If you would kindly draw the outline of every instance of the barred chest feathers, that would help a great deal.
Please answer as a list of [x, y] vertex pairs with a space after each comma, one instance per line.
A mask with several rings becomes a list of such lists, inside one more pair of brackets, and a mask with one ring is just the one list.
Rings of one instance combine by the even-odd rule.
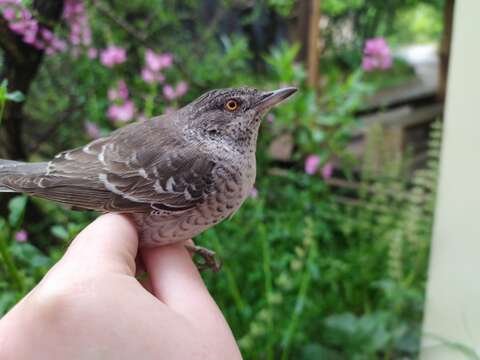
[[182, 212], [156, 211], [144, 214], [132, 214], [139, 229], [141, 242], [140, 246], [152, 246], [163, 245], [189, 239], [227, 218], [232, 217], [249, 195], [254, 184], [256, 173], [256, 165], [255, 152], [246, 156], [236, 157], [236, 161], [222, 161], [216, 164], [212, 171], [213, 177], [211, 193], [205, 196], [204, 200], [192, 208]]

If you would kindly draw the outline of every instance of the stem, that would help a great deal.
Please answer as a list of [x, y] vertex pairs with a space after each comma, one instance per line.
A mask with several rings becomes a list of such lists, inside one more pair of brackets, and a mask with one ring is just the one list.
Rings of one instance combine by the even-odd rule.
[[25, 285], [22, 277], [18, 271], [15, 265], [13, 258], [10, 253], [7, 245], [4, 234], [3, 230], [0, 234], [0, 254], [3, 259], [6, 269], [13, 281], [18, 290], [23, 294], [25, 293]]
[[[273, 313], [271, 304], [269, 300], [271, 296], [273, 287], [272, 282], [271, 263], [270, 244], [268, 240], [265, 226], [263, 224], [259, 228], [260, 235], [262, 243], [263, 267], [264, 274], [265, 278], [265, 294], [267, 301], [267, 307], [269, 315], [267, 323], [268, 329], [268, 334], [272, 334], [273, 323], [272, 319]], [[266, 351], [268, 360], [273, 360], [273, 346], [272, 342], [273, 338], [271, 335], [267, 337]]]
[[311, 279], [311, 275], [308, 269], [308, 264], [312, 262], [315, 254], [315, 244], [311, 244], [308, 255], [304, 272], [303, 271], [301, 282], [292, 316], [289, 324], [285, 333], [283, 340], [283, 350], [281, 360], [287, 360], [289, 356], [289, 348], [291, 343], [291, 339], [297, 328], [301, 313], [303, 311], [307, 294], [310, 285]]
[[145, 102], [145, 115], [147, 119], [151, 118], [153, 114], [154, 104], [154, 100], [157, 94], [157, 90], [155, 84], [151, 84], [149, 94]]
[[1, 100], [0, 101], [0, 125], [2, 122], [5, 106], [5, 101], [6, 103], [5, 99]]
[[[239, 311], [243, 313], [246, 306], [244, 301], [240, 293], [239, 288], [235, 279], [235, 277], [231, 269], [227, 264], [223, 264], [222, 271], [226, 274], [229, 291]], [[213, 243], [215, 249], [222, 258], [223, 249], [221, 244], [216, 235], [212, 237]]]

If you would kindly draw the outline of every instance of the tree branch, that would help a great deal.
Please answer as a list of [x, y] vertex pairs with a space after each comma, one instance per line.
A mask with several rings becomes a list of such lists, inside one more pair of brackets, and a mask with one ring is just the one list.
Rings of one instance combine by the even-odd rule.
[[0, 47], [4, 49], [4, 51], [8, 54], [18, 63], [23, 63], [24, 59], [22, 51], [19, 47], [15, 35], [9, 30], [8, 26], [8, 22], [2, 17], [0, 17]]
[[[8, 26], [8, 22], [4, 19], [0, 17], [0, 46], [4, 51], [4, 58], [5, 64], [1, 78], [6, 78], [9, 83], [9, 91], [18, 90], [27, 95], [31, 84], [37, 73], [43, 57], [43, 51], [37, 49], [23, 42], [21, 37], [11, 31]], [[7, 102], [0, 132], [0, 156], [14, 159], [22, 159], [26, 158], [26, 154], [22, 141], [23, 107], [24, 103]], [[34, 0], [33, 5], [33, 11], [41, 20], [39, 21], [41, 25], [51, 29], [51, 23], [56, 23], [60, 18], [63, 8], [63, 0]]]

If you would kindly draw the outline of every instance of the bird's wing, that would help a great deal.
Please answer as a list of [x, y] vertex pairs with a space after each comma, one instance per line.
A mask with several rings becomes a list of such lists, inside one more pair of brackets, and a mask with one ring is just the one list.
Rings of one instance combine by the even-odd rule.
[[[111, 136], [94, 141], [84, 147], [61, 153], [49, 163], [45, 174], [36, 178], [34, 182], [37, 186], [33, 187], [29, 193], [73, 206], [77, 208], [121, 212], [143, 212], [152, 210], [183, 211], [194, 206], [212, 192], [213, 178], [212, 173], [215, 163], [202, 153], [175, 138], [174, 134], [169, 134], [167, 126], [163, 130], [168, 133], [158, 133], [158, 129], [149, 124], [134, 128], [130, 127], [130, 132], [125, 130], [114, 132]], [[146, 131], [143, 137], [139, 131]]]

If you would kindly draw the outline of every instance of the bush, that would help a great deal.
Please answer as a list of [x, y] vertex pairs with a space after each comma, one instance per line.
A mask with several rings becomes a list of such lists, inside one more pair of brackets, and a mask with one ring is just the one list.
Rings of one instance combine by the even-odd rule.
[[[324, 11], [334, 26], [353, 19], [358, 22], [358, 33], [345, 48], [335, 43], [330, 32], [325, 34], [326, 48], [323, 61], [327, 64], [321, 98], [305, 84], [306, 70], [297, 61], [300, 45], [290, 43], [276, 33], [268, 46], [257, 52], [248, 31], [261, 25], [265, 13], [280, 23], [287, 23], [296, 3], [289, 0], [271, 0], [247, 7], [228, 1], [218, 1], [214, 18], [209, 17], [207, 2], [150, 2], [134, 0], [117, 7], [108, 7], [109, 2], [88, 2], [82, 13], [88, 15], [94, 40], [76, 45], [70, 39], [72, 18], [64, 18], [55, 33], [68, 43], [67, 50], [46, 58], [26, 100], [26, 139], [32, 160], [49, 158], [60, 150], [78, 146], [136, 119], [157, 115], [186, 104], [207, 89], [248, 84], [269, 90], [288, 84], [300, 87], [297, 95], [272, 113], [262, 125], [258, 147], [258, 174], [256, 190], [234, 217], [205, 232], [197, 239], [200, 244], [214, 249], [225, 262], [221, 273], [204, 275], [208, 287], [224, 312], [246, 359], [379, 359], [414, 358], [418, 353], [426, 272], [433, 214], [441, 126], [436, 122], [431, 133], [428, 168], [417, 171], [411, 179], [405, 172], [407, 164], [395, 158], [383, 158], [384, 167], [378, 167], [374, 161], [382, 145], [381, 129], [373, 129], [366, 158], [360, 163], [344, 150], [358, 124], [355, 114], [363, 106], [365, 99], [377, 86], [390, 85], [411, 75], [411, 69], [397, 60], [387, 72], [361, 70], [361, 50], [365, 38], [382, 35], [394, 37], [386, 19], [376, 22], [375, 18], [387, 13], [394, 17], [395, 12], [383, 3], [373, 9], [367, 1], [355, 1], [348, 5], [336, 0], [326, 1]], [[18, 196], [9, 201], [8, 214], [0, 220], [0, 315], [4, 313], [32, 288], [62, 255], [71, 239], [96, 215], [65, 210], [45, 201]], [[291, 154], [285, 159], [274, 159], [269, 150], [272, 142], [285, 134], [291, 141]], [[0, 87], [0, 119], [6, 101], [23, 101], [21, 94], [7, 91], [6, 83]], [[349, 189], [338, 188], [331, 179], [334, 160], [342, 166], [334, 172], [350, 185]], [[397, 20], [401, 25], [417, 1], [401, 4], [396, 1], [403, 15]], [[39, 211], [41, 218], [24, 216], [26, 209]], [[221, 19], [234, 19], [231, 30]]]

